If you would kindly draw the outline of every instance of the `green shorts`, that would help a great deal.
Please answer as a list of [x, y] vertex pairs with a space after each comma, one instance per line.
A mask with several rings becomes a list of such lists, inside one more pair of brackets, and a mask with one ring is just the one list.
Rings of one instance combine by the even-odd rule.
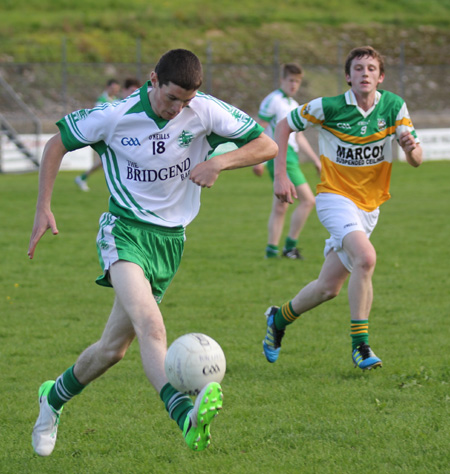
[[135, 263], [143, 269], [145, 276], [150, 282], [155, 299], [159, 303], [178, 269], [184, 248], [184, 227], [168, 228], [116, 216], [110, 213], [104, 213], [100, 218], [97, 240], [97, 248], [99, 260], [104, 274], [97, 278], [96, 283], [102, 286], [111, 287], [108, 276], [109, 269], [116, 261], [123, 260]]
[[[302, 184], [307, 183], [307, 181], [300, 167], [298, 156], [297, 152], [290, 146], [288, 146], [287, 153], [287, 173], [289, 178], [296, 187]], [[273, 182], [274, 179], [274, 160], [269, 160], [266, 164], [268, 171]]]

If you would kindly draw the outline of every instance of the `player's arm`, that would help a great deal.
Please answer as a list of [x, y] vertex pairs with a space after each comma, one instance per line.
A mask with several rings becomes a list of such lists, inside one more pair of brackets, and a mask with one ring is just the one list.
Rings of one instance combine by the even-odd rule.
[[270, 123], [266, 121], [259, 117], [257, 119], [256, 117], [256, 122], [260, 125], [265, 129], [266, 129], [269, 124]]
[[286, 169], [286, 159], [289, 135], [293, 131], [290, 127], [286, 118], [285, 118], [278, 122], [275, 131], [275, 140], [278, 146], [278, 153], [275, 158], [274, 175], [274, 194], [283, 202], [293, 203], [293, 198], [297, 198], [295, 187], [288, 177]]
[[236, 169], [255, 165], [274, 158], [277, 152], [277, 146], [275, 142], [265, 134], [261, 133], [258, 137], [250, 141], [241, 147], [221, 155], [217, 155], [210, 159], [199, 164], [191, 171], [190, 178], [194, 183], [202, 187], [210, 187], [215, 183], [221, 171]]
[[295, 135], [296, 141], [300, 149], [313, 163], [319, 175], [321, 171], [321, 163], [320, 159], [314, 151], [310, 144], [306, 138], [303, 132], [297, 132]]
[[423, 160], [423, 151], [421, 145], [417, 143], [413, 135], [408, 131], [406, 131], [401, 134], [399, 139], [399, 143], [405, 153], [406, 159], [409, 164], [414, 167], [419, 167]]
[[47, 143], [44, 149], [43, 156], [40, 167], [39, 178], [39, 189], [34, 222], [28, 250], [28, 255], [31, 260], [33, 258], [36, 246], [39, 241], [49, 228], [55, 236], [58, 232], [55, 219], [51, 210], [51, 199], [55, 180], [61, 164], [62, 159], [67, 151], [62, 142], [59, 132], [51, 138]]

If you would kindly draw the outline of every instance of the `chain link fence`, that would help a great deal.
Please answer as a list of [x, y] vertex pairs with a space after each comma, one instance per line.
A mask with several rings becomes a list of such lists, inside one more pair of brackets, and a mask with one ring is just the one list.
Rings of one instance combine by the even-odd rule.
[[[245, 45], [232, 44], [208, 45], [204, 51], [196, 51], [204, 65], [204, 82], [202, 90], [238, 107], [255, 117], [262, 98], [277, 86], [280, 63], [294, 61], [300, 63], [304, 70], [304, 79], [297, 98], [300, 103], [316, 97], [334, 95], [344, 92], [348, 87], [345, 81], [343, 63], [350, 46], [342, 43], [335, 45], [333, 55], [328, 52], [327, 57], [334, 56], [335, 60], [322, 65], [319, 58], [304, 50], [300, 52], [276, 43], [272, 45], [265, 45], [264, 63], [251, 63], [251, 52], [245, 50]], [[69, 49], [61, 45], [61, 61], [16, 63], [5, 61], [0, 63], [0, 73], [32, 111], [42, 120], [43, 131], [51, 133], [55, 130], [54, 122], [72, 110], [92, 107], [108, 79], [114, 78], [122, 82], [128, 77], [135, 77], [145, 82], [159, 57], [143, 51], [139, 41], [128, 52], [129, 62], [72, 62]], [[450, 126], [450, 114], [448, 99], [450, 95], [450, 64], [421, 65], [407, 62], [411, 54], [404, 46], [398, 45], [392, 56], [386, 58], [386, 76], [382, 88], [397, 93], [406, 100], [416, 127], [429, 127]], [[5, 98], [0, 89], [0, 110], [20, 133], [28, 133], [22, 127], [23, 116]]]

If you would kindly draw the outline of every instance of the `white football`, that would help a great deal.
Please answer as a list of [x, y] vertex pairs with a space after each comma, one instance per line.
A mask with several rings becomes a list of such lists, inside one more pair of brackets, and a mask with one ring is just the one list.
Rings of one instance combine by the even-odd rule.
[[224, 377], [226, 369], [226, 361], [224, 353], [220, 345], [213, 339], [205, 334], [197, 333], [189, 333], [180, 337], [173, 342], [168, 349], [165, 359], [165, 369], [166, 375], [170, 383], [173, 387], [181, 392], [191, 395], [197, 395], [202, 390], [204, 386], [211, 382], [216, 382], [220, 383]]

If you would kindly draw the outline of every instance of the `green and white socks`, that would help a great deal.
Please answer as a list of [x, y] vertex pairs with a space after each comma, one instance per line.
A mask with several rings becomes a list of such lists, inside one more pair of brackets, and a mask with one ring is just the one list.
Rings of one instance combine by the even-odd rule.
[[64, 404], [77, 395], [85, 388], [85, 385], [81, 384], [76, 378], [73, 371], [74, 366], [72, 366], [56, 379], [55, 383], [49, 392], [47, 400], [50, 406], [58, 412]]
[[[266, 258], [277, 258], [279, 254], [279, 249], [278, 245], [267, 244], [266, 249]], [[288, 236], [286, 238], [283, 250], [285, 251], [289, 251], [297, 247], [298, 239], [293, 239]]]
[[171, 384], [167, 383], [161, 390], [160, 395], [161, 400], [163, 401], [170, 418], [176, 422], [183, 432], [183, 429], [185, 420], [189, 413], [193, 408], [194, 405], [192, 399], [187, 395], [176, 390]]

